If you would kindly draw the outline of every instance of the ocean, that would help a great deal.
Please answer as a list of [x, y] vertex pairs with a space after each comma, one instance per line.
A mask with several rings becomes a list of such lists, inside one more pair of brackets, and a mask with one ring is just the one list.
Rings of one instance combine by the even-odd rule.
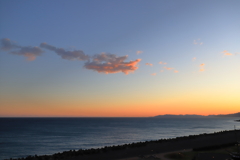
[[74, 150], [96, 148], [100, 148], [106, 146], [118, 145], [131, 143], [178, 137], [191, 135], [195, 135], [203, 133], [210, 133], [228, 130], [233, 130], [235, 125], [238, 130], [240, 127], [240, 123], [234, 121], [234, 118], [154, 118], [0, 118], [0, 159], [4, 159], [25, 157], [29, 155], [47, 155], [65, 151]]

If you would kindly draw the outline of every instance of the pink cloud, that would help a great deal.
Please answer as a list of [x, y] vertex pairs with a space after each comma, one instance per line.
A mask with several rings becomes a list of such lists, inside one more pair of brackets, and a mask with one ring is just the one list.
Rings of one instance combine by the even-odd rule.
[[90, 69], [96, 71], [100, 73], [104, 73], [106, 74], [111, 73], [115, 73], [122, 72], [126, 74], [128, 74], [131, 72], [133, 72], [138, 69], [137, 65], [141, 60], [142, 59], [137, 59], [134, 61], [124, 62], [124, 60], [126, 60], [128, 56], [117, 57], [116, 55], [112, 54], [100, 53], [102, 54], [96, 55], [94, 56], [92, 61], [90, 61], [86, 62], [84, 66], [85, 68]]
[[150, 75], [155, 76], [156, 76], [157, 73], [153, 73]]
[[160, 70], [160, 72], [164, 72], [164, 70]]
[[200, 66], [200, 70], [198, 71], [202, 72], [206, 70], [204, 68], [205, 64], [206, 63], [203, 63], [198, 66]]
[[136, 54], [140, 54], [144, 52], [142, 51], [136, 51]]
[[196, 59], [196, 57], [195, 57], [191, 60], [195, 61]]
[[179, 71], [178, 70], [174, 70], [174, 73], [178, 73]]
[[168, 63], [160, 61], [159, 64], [167, 65], [166, 64]]
[[193, 44], [198, 45], [198, 44], [201, 45], [204, 43], [199, 41], [201, 40], [199, 39], [196, 40], [195, 41], [194, 39]]
[[224, 55], [229, 56], [234, 54], [230, 53], [226, 50], [225, 50], [221, 53], [224, 53]]
[[149, 63], [145, 63], [145, 65], [153, 66], [153, 64]]
[[193, 44], [198, 44], [196, 40], [194, 40]]
[[165, 67], [163, 67], [167, 70], [171, 70], [175, 68]]

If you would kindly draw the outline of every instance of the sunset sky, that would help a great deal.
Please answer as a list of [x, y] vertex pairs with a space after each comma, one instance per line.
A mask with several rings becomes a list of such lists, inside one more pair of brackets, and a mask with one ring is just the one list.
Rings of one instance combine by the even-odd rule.
[[23, 0], [19, 1], [13, 0], [0, 0], [0, 117], [16, 116], [20, 117], [33, 116], [44, 117], [48, 116], [101, 117], [146, 117], [167, 114], [199, 114], [203, 115], [236, 113], [240, 111], [240, 0], [68, 0]]

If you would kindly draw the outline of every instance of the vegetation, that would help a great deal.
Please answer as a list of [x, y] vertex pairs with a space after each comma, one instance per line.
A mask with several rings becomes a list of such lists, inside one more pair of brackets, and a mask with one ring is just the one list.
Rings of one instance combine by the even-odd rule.
[[191, 152], [185, 152], [171, 153], [165, 155], [166, 158], [174, 160], [192, 160], [195, 156], [197, 153], [193, 151], [189, 151]]

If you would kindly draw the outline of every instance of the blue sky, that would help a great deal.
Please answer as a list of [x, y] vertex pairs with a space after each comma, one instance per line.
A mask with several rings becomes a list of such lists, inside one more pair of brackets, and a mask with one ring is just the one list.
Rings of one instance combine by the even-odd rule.
[[[240, 20], [239, 0], [202, 0], [180, 0], [120, 0], [99, 0], [74, 0], [66, 1], [60, 0], [46, 1], [26, 0], [18, 1], [10, 0], [6, 1], [0, 0], [0, 39], [8, 38], [14, 49], [0, 51], [0, 82], [1, 108], [2, 112], [0, 116], [148, 116], [171, 113], [176, 114], [205, 114], [237, 112], [239, 104], [237, 100], [239, 97], [240, 81]], [[93, 68], [89, 68], [85, 66], [93, 67], [94, 56], [108, 56], [111, 55], [117, 58], [126, 56], [123, 64], [137, 61], [133, 70], [126, 75], [120, 70], [115, 70], [108, 74], [104, 72], [99, 73]], [[56, 52], [40, 46], [41, 42], [57, 48], [62, 48], [67, 55], [74, 50], [83, 51], [84, 55], [89, 56], [90, 60], [70, 60], [62, 57]], [[25, 47], [37, 47], [44, 52], [34, 58], [21, 54], [12, 54], [11, 50], [19, 50], [16, 46]], [[218, 108], [219, 104], [229, 104]], [[200, 100], [204, 107], [198, 106]], [[196, 96], [194, 98], [188, 96], [190, 95]], [[188, 103], [190, 97], [192, 102]]]

